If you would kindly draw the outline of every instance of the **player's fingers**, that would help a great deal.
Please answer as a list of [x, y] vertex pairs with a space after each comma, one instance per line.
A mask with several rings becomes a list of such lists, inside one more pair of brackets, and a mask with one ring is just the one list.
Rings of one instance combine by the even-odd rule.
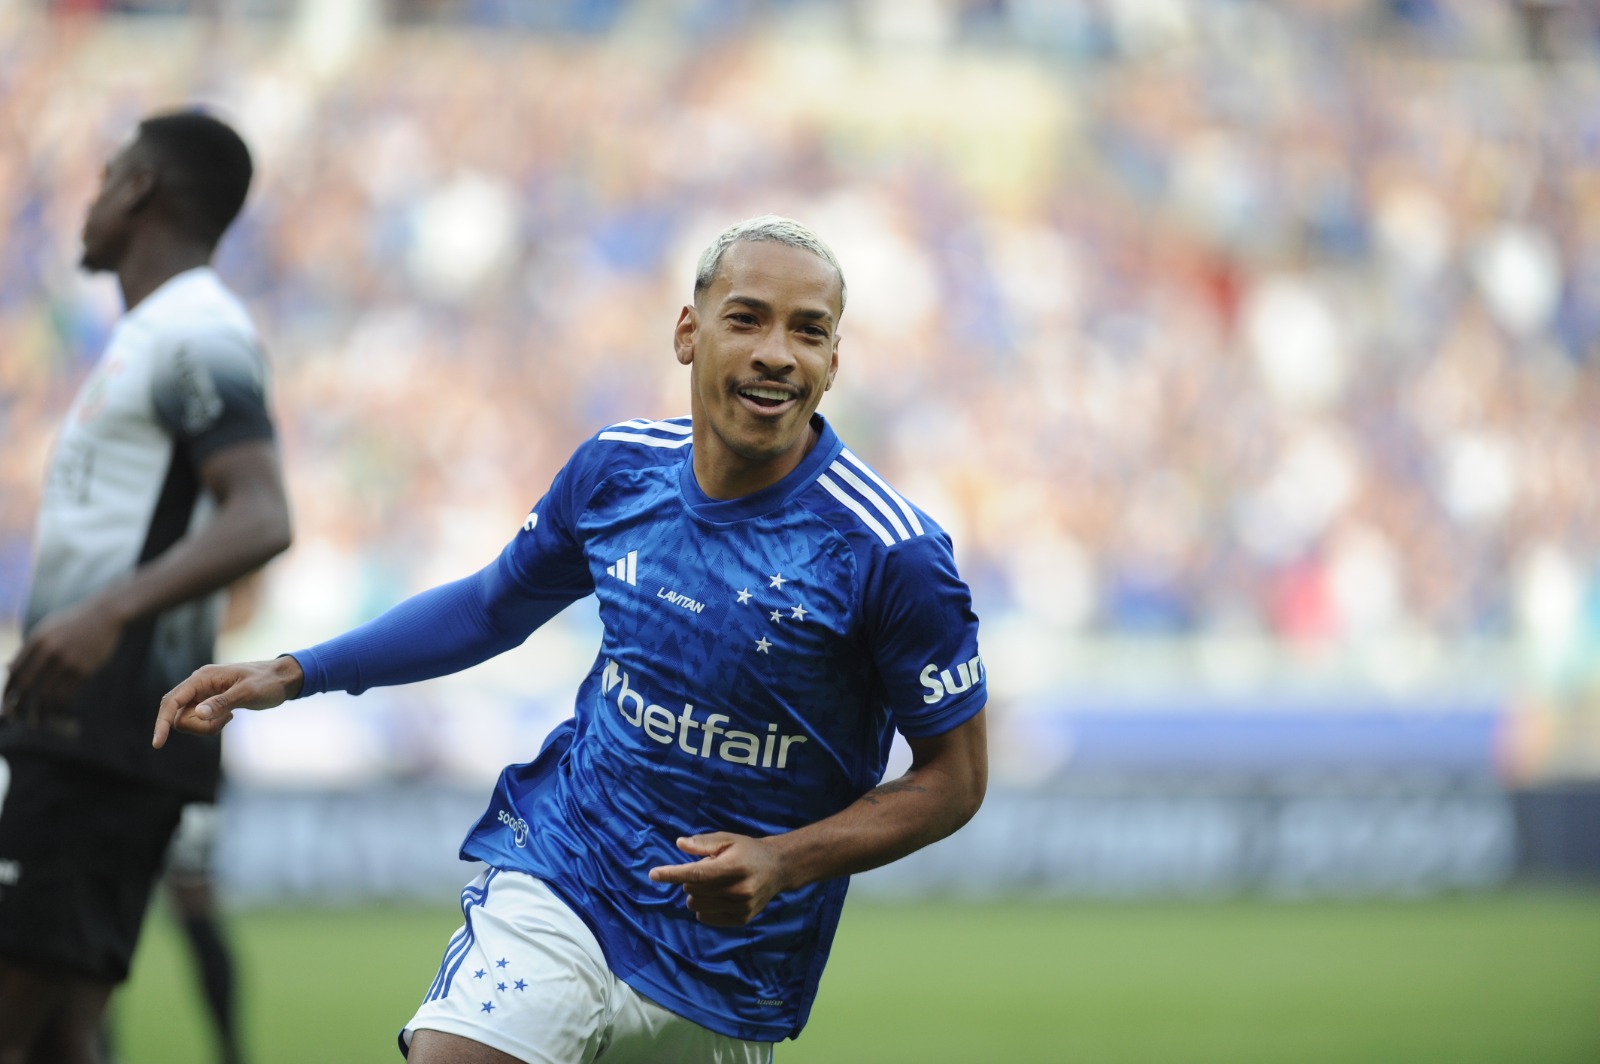
[[30, 641], [15, 655], [8, 667], [8, 673], [4, 696], [8, 706], [14, 707], [28, 697], [38, 666], [38, 656], [36, 652], [36, 644]]
[[745, 870], [738, 868], [725, 868], [710, 859], [704, 859], [699, 861], [677, 865], [659, 866], [650, 870], [649, 877], [653, 882], [682, 885], [687, 889], [698, 888], [702, 890], [718, 888], [734, 882], [743, 877]]
[[65, 709], [83, 682], [83, 674], [68, 664], [60, 661], [49, 661], [39, 669], [34, 684], [36, 700], [40, 709], [47, 714]]
[[660, 866], [651, 869], [648, 874], [653, 882], [680, 885], [699, 882], [704, 878], [704, 871], [697, 862], [685, 864]]
[[164, 746], [187, 701], [179, 701], [176, 696], [183, 686], [183, 684], [161, 700], [153, 733], [152, 746], [159, 749]]
[[707, 834], [681, 837], [676, 840], [677, 847], [687, 853], [704, 857], [716, 856], [728, 848], [740, 837], [727, 832], [715, 832]]
[[240, 702], [239, 683], [230, 683], [231, 675], [215, 666], [207, 666], [193, 674], [164, 696], [159, 706], [152, 742], [155, 748], [163, 747], [173, 729], [205, 735], [218, 733], [232, 718], [232, 706]]
[[8, 672], [3, 691], [0, 695], [0, 717], [10, 719], [16, 715], [20, 706], [21, 698], [20, 687], [16, 686], [14, 680], [14, 674]]
[[235, 670], [225, 666], [207, 665], [197, 670], [164, 697], [163, 705], [170, 701], [181, 710], [187, 709], [201, 720], [209, 719], [222, 709], [240, 705], [243, 680]]
[[204, 682], [204, 669], [197, 671], [172, 689], [161, 699], [161, 706], [164, 712], [170, 707], [174, 715], [177, 711], [192, 708], [216, 689], [214, 685]]
[[35, 647], [12, 675], [10, 694], [14, 703], [23, 710], [21, 714], [30, 725], [37, 726], [53, 714], [64, 709], [78, 686], [78, 675], [54, 656]]
[[727, 873], [709, 864], [707, 859], [713, 858], [727, 849], [738, 836], [722, 832], [703, 835], [681, 837], [676, 840], [677, 847], [687, 853], [698, 856], [701, 860], [684, 864], [660, 866], [651, 870], [649, 876], [655, 882], [684, 884], [708, 882], [728, 878]]
[[164, 745], [172, 730], [177, 725], [181, 715], [187, 711], [201, 695], [193, 674], [163, 696], [159, 704], [152, 742], [153, 747], [160, 748]]
[[690, 894], [686, 905], [696, 916], [698, 922], [712, 926], [743, 926], [753, 917], [754, 913], [750, 905], [719, 898], [708, 899]]
[[233, 711], [224, 708], [205, 711], [204, 716], [199, 709], [181, 709], [171, 722], [168, 734], [173, 730], [200, 735], [216, 735], [233, 719]]

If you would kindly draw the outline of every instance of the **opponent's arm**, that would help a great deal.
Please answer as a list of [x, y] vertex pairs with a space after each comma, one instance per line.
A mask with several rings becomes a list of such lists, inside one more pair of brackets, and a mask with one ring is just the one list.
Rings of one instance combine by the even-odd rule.
[[227, 447], [208, 457], [199, 467], [200, 480], [216, 501], [214, 520], [95, 596], [46, 617], [32, 631], [12, 661], [3, 701], [8, 714], [20, 707], [47, 714], [67, 704], [84, 681], [110, 659], [127, 625], [176, 605], [218, 591], [286, 549], [291, 539], [289, 514], [277, 452], [271, 441], [254, 440]]
[[914, 759], [906, 774], [879, 786], [833, 816], [790, 832], [758, 839], [721, 831], [677, 840], [680, 849], [701, 859], [691, 863], [653, 868], [649, 873], [652, 881], [683, 885], [689, 907], [701, 922], [721, 926], [740, 926], [755, 918], [778, 893], [830, 878], [863, 872], [898, 859], [953, 833], [974, 816], [985, 794], [987, 782], [987, 738], [983, 710], [941, 736], [907, 740]]

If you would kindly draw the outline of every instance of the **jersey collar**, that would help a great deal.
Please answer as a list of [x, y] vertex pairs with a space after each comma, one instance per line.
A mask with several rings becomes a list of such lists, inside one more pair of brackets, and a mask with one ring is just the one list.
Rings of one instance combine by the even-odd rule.
[[685, 448], [686, 455], [680, 469], [680, 486], [684, 498], [695, 515], [706, 520], [723, 523], [757, 517], [777, 509], [799, 492], [810, 485], [843, 450], [843, 446], [831, 426], [820, 413], [813, 413], [811, 423], [818, 433], [817, 442], [794, 470], [777, 482], [754, 493], [734, 499], [722, 500], [712, 499], [700, 489], [693, 472], [693, 446]]

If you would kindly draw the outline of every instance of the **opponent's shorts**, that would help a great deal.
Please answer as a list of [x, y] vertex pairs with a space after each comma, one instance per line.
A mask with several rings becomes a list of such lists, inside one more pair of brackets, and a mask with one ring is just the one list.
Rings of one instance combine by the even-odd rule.
[[773, 1045], [769, 1043], [739, 1040], [710, 1030], [667, 1010], [634, 990], [610, 973], [597, 940], [580, 918], [541, 881], [520, 872], [486, 869], [462, 893], [463, 926], [449, 942], [440, 969], [421, 1007], [399, 1036], [402, 1054], [407, 1054], [415, 1030], [436, 1030], [479, 1042], [530, 1064], [772, 1064]]
[[0, 761], [0, 956], [19, 964], [116, 983], [126, 979], [142, 921], [184, 801], [180, 795], [70, 761], [48, 756], [13, 754]]
[[181, 818], [166, 855], [165, 870], [168, 878], [181, 885], [196, 885], [206, 882], [211, 876], [221, 817], [218, 806], [214, 802], [190, 801], [182, 807]]

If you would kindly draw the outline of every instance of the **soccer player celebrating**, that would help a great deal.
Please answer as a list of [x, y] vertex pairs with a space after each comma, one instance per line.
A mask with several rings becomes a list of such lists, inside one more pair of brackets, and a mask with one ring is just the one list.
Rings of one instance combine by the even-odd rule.
[[[764, 1062], [806, 1023], [852, 874], [887, 863], [951, 833], [973, 816], [986, 790], [985, 679], [969, 592], [956, 573], [949, 537], [843, 444], [816, 409], [835, 377], [846, 284], [834, 253], [803, 225], [770, 215], [731, 226], [706, 249], [673, 335], [678, 360], [689, 367], [691, 419], [623, 421], [581, 444], [498, 558], [473, 576], [418, 595], [352, 632], [272, 661], [203, 667], [161, 700], [153, 743], [159, 747], [174, 729], [212, 735], [239, 709], [264, 709], [312, 693], [410, 682], [464, 668], [520, 645], [534, 629], [580, 596], [597, 595], [605, 635], [570, 719], [556, 728], [533, 761], [508, 767], [461, 853], [487, 867], [462, 893], [463, 919], [423, 1003], [399, 1036], [412, 1064], [527, 1062]], [[903, 777], [880, 784], [894, 729], [906, 736], [913, 762]]]
[[185, 802], [214, 800], [220, 766], [218, 741], [189, 735], [159, 755], [144, 741], [150, 703], [213, 655], [222, 589], [288, 547], [291, 524], [265, 394], [266, 367], [249, 314], [208, 265], [216, 245], [244, 202], [253, 169], [248, 149], [232, 128], [207, 114], [177, 113], [146, 118], [133, 140], [110, 160], [83, 229], [83, 267], [116, 274], [127, 309], [66, 417], [52, 454], [38, 521], [37, 554], [20, 647], [6, 681], [0, 743], [6, 769], [0, 787], [0, 1062], [48, 1061], [67, 1064], [98, 1061], [103, 1008], [114, 985], [125, 978], [148, 901]]

